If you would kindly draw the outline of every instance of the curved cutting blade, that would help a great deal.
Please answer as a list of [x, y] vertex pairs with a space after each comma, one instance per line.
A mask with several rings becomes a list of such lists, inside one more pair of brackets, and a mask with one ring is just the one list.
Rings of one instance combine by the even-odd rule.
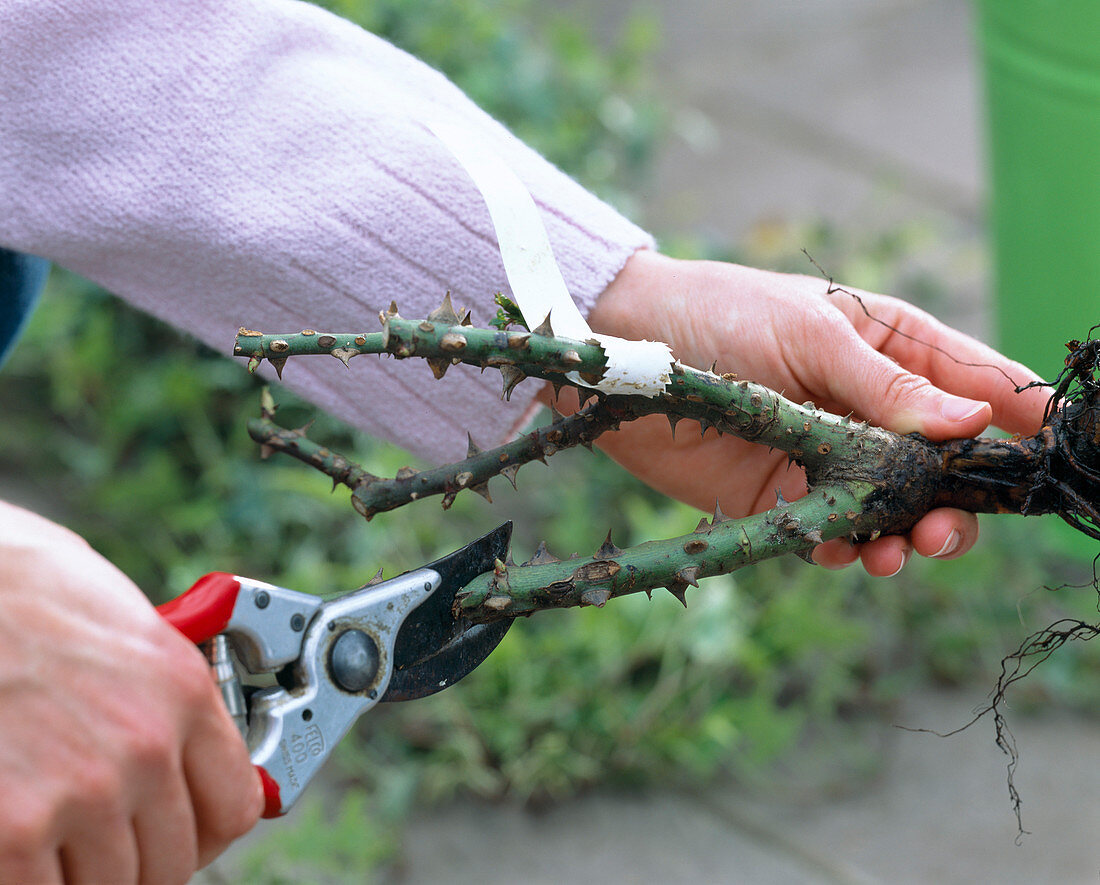
[[487, 624], [473, 624], [463, 618], [456, 619], [452, 610], [455, 594], [477, 576], [493, 569], [494, 561], [506, 559], [513, 523], [507, 522], [478, 540], [425, 567], [436, 571], [442, 578], [439, 588], [407, 617], [395, 640], [394, 671], [382, 701], [404, 701], [428, 696], [454, 684], [478, 666], [493, 650], [511, 626], [511, 619]]

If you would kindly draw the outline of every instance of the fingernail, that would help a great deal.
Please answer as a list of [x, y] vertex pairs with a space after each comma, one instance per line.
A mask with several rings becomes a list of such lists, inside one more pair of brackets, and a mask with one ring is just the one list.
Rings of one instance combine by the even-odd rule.
[[908, 549], [903, 552], [901, 563], [896, 571], [886, 576], [886, 577], [891, 578], [897, 575], [902, 571], [909, 560], [912, 552], [912, 549]]
[[975, 415], [986, 407], [986, 403], [974, 401], [969, 399], [951, 396], [944, 396], [940, 402], [940, 414], [946, 420], [954, 422], [961, 422]]
[[953, 529], [949, 534], [942, 547], [936, 553], [932, 554], [930, 558], [939, 558], [946, 557], [954, 553], [958, 548], [961, 542], [961, 536], [959, 532]]

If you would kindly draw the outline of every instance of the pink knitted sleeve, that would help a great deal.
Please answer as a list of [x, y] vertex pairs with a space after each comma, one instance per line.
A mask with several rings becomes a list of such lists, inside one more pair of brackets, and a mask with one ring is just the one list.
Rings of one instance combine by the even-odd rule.
[[[547, 163], [474, 105], [442, 75], [371, 34], [318, 8], [291, 0], [0, 0], [0, 245], [48, 257], [227, 353], [239, 324], [271, 331], [313, 328], [372, 330], [379, 310], [396, 299], [406, 317], [427, 313], [449, 289], [456, 304], [472, 308], [475, 324], [493, 317], [492, 294], [508, 288], [487, 209], [466, 174], [421, 122], [442, 115], [469, 127], [524, 180], [540, 208], [558, 261], [573, 297], [586, 312], [635, 249], [652, 245], [650, 237]], [[459, 366], [437, 383], [426, 365], [361, 357], [346, 371], [333, 361], [302, 360], [287, 366], [287, 384], [334, 414], [435, 461], [464, 455], [467, 428], [482, 446], [499, 442], [529, 406], [535, 385], [520, 385], [509, 404], [499, 402], [499, 380]]]

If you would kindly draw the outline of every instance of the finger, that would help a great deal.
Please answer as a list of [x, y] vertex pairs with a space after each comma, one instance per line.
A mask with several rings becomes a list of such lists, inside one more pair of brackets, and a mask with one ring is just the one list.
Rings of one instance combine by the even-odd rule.
[[860, 556], [863, 566], [870, 575], [876, 577], [893, 577], [903, 569], [911, 554], [912, 548], [907, 538], [892, 534], [860, 546]]
[[977, 541], [979, 530], [978, 519], [974, 514], [959, 510], [947, 508], [942, 508], [930, 512], [918, 522], [911, 532], [910, 537], [913, 547], [920, 555], [931, 558], [952, 559], [962, 555], [971, 549]]
[[908, 371], [924, 377], [947, 392], [992, 404], [994, 423], [1010, 432], [1033, 433], [1037, 430], [1050, 392], [1050, 388], [1034, 388], [1016, 393], [1016, 388], [1041, 380], [1031, 369], [971, 337], [942, 323], [918, 308], [893, 298], [857, 291], [862, 304], [839, 290], [831, 296], [863, 338], [876, 350], [895, 360]]
[[933, 439], [944, 439], [977, 436], [989, 425], [993, 411], [988, 403], [950, 394], [938, 388], [923, 376], [907, 370], [890, 358], [880, 353], [849, 328], [847, 335], [841, 329], [839, 341], [835, 336], [827, 347], [816, 350], [815, 370], [818, 384], [824, 383], [830, 397], [867, 420], [901, 434], [919, 432]]
[[19, 855], [15, 852], [5, 852], [0, 859], [0, 883], [42, 883], [42, 885], [63, 885], [64, 881], [62, 867], [59, 852], [52, 850], [48, 852], [38, 852]]
[[59, 857], [65, 885], [96, 885], [100, 883], [132, 883], [137, 881], [139, 867], [137, 842], [130, 819], [120, 814], [105, 815], [92, 811], [81, 816], [80, 821], [73, 826], [59, 852]]
[[828, 569], [840, 569], [850, 565], [859, 559], [859, 549], [845, 538], [837, 538], [817, 546], [811, 555], [816, 563]]
[[195, 821], [187, 785], [182, 772], [177, 770], [164, 779], [157, 790], [157, 794], [145, 803], [134, 822], [134, 829], [139, 855], [139, 882], [154, 885], [161, 883], [186, 883], [199, 866]]
[[263, 809], [263, 792], [261, 784], [237, 728], [224, 710], [215, 710], [200, 721], [186, 744], [184, 754], [184, 770], [194, 816], [199, 867], [208, 864], [234, 840], [252, 828]]

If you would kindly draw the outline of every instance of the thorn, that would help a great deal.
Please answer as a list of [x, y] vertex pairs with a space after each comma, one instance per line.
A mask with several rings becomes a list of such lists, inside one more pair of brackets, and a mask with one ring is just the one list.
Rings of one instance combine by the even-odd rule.
[[583, 592], [581, 596], [581, 605], [591, 605], [600, 608], [604, 607], [610, 597], [610, 590], [604, 586], [597, 588], [591, 588]]
[[824, 543], [820, 530], [816, 529], [808, 532], [804, 535], [805, 540], [816, 545]]
[[650, 589], [645, 589], [644, 592], [646, 593], [647, 597], [651, 602], [652, 599], [652, 590]]
[[550, 382], [554, 393], [555, 400], [560, 396], [560, 391], [563, 385], [560, 381], [554, 380]]
[[580, 365], [583, 361], [579, 354], [576, 350], [571, 349], [564, 352], [561, 358], [563, 363], [567, 366], [574, 367]]
[[260, 456], [261, 460], [266, 460], [277, 451], [276, 447], [269, 444], [262, 444], [260, 448]]
[[596, 552], [594, 558], [601, 560], [608, 560], [613, 559], [621, 555], [622, 550], [613, 543], [611, 537], [611, 531], [610, 528], [602, 545]]
[[681, 419], [681, 417], [670, 413], [665, 413], [670, 426], [673, 438], [674, 440], [677, 424]]
[[666, 589], [687, 609], [686, 592], [687, 586], [686, 582], [679, 582], [677, 581], [670, 584]]
[[799, 558], [811, 565], [817, 565], [817, 563], [813, 560], [811, 551], [805, 550], [799, 550], [794, 552]]
[[459, 324], [460, 319], [453, 307], [451, 299], [450, 292], [447, 291], [440, 306], [427, 315], [427, 320], [430, 322], [453, 326]]
[[554, 337], [554, 333], [551, 325], [550, 318], [551, 314], [547, 313], [546, 317], [540, 325], [536, 329], [532, 330], [532, 334], [547, 337]]
[[524, 566], [541, 565], [560, 562], [560, 560], [548, 551], [546, 541], [541, 541], [533, 557], [522, 565]]
[[329, 353], [338, 359], [348, 368], [350, 359], [360, 353], [356, 348], [350, 347], [341, 347], [337, 348], [333, 348]]
[[515, 464], [504, 468], [500, 470], [500, 475], [504, 476], [512, 485], [515, 490], [517, 488], [516, 477], [521, 465]]
[[676, 576], [677, 580], [685, 582], [686, 584], [697, 588], [699, 586], [697, 578], [701, 570], [701, 566], [688, 566], [677, 571]]
[[699, 421], [700, 433], [701, 437], [704, 436], [707, 430], [714, 426], [709, 419], [704, 418], [700, 418]]
[[287, 361], [287, 357], [274, 357], [276, 358], [269, 357], [268, 360], [275, 369], [277, 375], [280, 380], [282, 379], [282, 370]]
[[789, 502], [785, 499], [780, 488], [775, 488], [776, 500], [776, 506], [780, 508], [784, 508], [788, 506]]
[[503, 382], [502, 399], [510, 402], [510, 398], [516, 386], [527, 377], [522, 371], [515, 367], [506, 365], [500, 367]]
[[473, 324], [470, 310], [466, 310], [459, 324], [461, 326], [472, 326]]
[[694, 533], [702, 533], [708, 531], [711, 527], [706, 518], [702, 517], [694, 530]]
[[467, 459], [472, 458], [482, 453], [483, 450], [473, 441], [472, 436], [468, 430], [467, 437], [468, 435], [468, 442]]
[[714, 525], [727, 521], [730, 518], [724, 514], [717, 499], [714, 507], [713, 522]]
[[383, 569], [381, 566], [376, 573], [364, 586], [365, 587], [373, 586], [382, 582], [383, 580]]
[[290, 432], [299, 437], [305, 437], [312, 426], [315, 422], [315, 419], [311, 419], [299, 428], [294, 429]]
[[487, 481], [485, 482], [470, 486], [470, 489], [485, 499], [488, 503], [492, 504], [493, 502], [489, 490]]
[[550, 411], [551, 411], [552, 423], [556, 423], [561, 420], [565, 417], [562, 412], [557, 409], [555, 403], [551, 402], [549, 405]]
[[530, 337], [530, 333], [526, 332], [517, 332], [513, 333], [509, 333], [508, 340], [508, 344], [509, 348], [519, 350], [527, 348]]
[[709, 370], [710, 373], [716, 375], [718, 374], [717, 367], [717, 360], [714, 360]]

